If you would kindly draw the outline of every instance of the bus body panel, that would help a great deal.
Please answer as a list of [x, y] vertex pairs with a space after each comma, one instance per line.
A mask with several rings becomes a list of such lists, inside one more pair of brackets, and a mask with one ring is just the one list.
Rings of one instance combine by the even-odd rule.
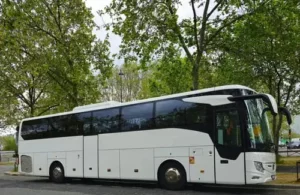
[[99, 153], [99, 178], [105, 179], [120, 179], [120, 150], [99, 150], [98, 155]]
[[48, 176], [49, 174], [47, 158], [47, 153], [34, 153], [33, 160], [33, 171], [34, 175], [41, 176]]
[[[98, 149], [97, 145], [98, 139], [98, 135], [93, 135], [95, 136], [85, 136], [84, 139], [84, 177], [87, 178], [98, 178]], [[101, 159], [103, 159], [102, 157]]]
[[[77, 136], [73, 137], [67, 137], [47, 139], [33, 140], [29, 140], [19, 141], [19, 149], [20, 163], [19, 170], [22, 171], [22, 155], [30, 156], [32, 159], [32, 172], [25, 172], [26, 174], [35, 175], [38, 173], [40, 173], [36, 175], [45, 176], [49, 176], [49, 171], [50, 167], [53, 162], [58, 161], [63, 164], [66, 177], [83, 177], [83, 136]], [[44, 163], [48, 162], [47, 165], [47, 170], [44, 171], [45, 164], [41, 165], [42, 161]], [[39, 171], [36, 171], [40, 168], [42, 169], [42, 173]], [[42, 156], [45, 157], [45, 160], [41, 160]], [[62, 163], [62, 159], [65, 163], [67, 164]], [[44, 154], [41, 156], [37, 154]], [[38, 165], [42, 166], [42, 167], [37, 167]]]
[[189, 156], [191, 158], [190, 161], [189, 169], [190, 175], [190, 182], [195, 182], [200, 183], [198, 182], [205, 183], [215, 183], [215, 179], [214, 160], [214, 148], [213, 144], [212, 146], [201, 146], [188, 148], [190, 153]]
[[[276, 157], [275, 153], [263, 152], [247, 152], [246, 155], [246, 180], [247, 184], [255, 184], [267, 182], [274, 180], [276, 175]], [[258, 171], [256, 168], [254, 163], [255, 161], [257, 162], [261, 162], [263, 165], [263, 172]]]
[[157, 157], [187, 157], [189, 153], [189, 148], [187, 147], [168, 147], [166, 148], [155, 148], [154, 151], [154, 156]]
[[83, 176], [83, 151], [81, 150], [82, 151], [77, 151], [67, 152], [67, 154], [65, 172], [66, 177], [73, 177], [82, 178]]
[[66, 157], [66, 152], [48, 152], [48, 159], [65, 159]]
[[72, 137], [64, 137], [47, 139], [43, 139], [29, 140], [19, 141], [20, 146], [19, 149], [19, 153], [27, 153], [27, 152], [31, 153], [44, 152], [51, 153], [56, 152], [57, 154], [60, 152], [78, 151], [82, 151], [83, 147], [83, 136], [74, 136]]
[[241, 184], [245, 184], [245, 177], [244, 172], [245, 174], [244, 163], [244, 153], [240, 153], [240, 154], [236, 160], [225, 159], [220, 156], [217, 150], [216, 150], [215, 154], [216, 174], [216, 183], [219, 184], [235, 184], [239, 185]]
[[154, 149], [150, 148], [146, 148], [148, 149], [134, 149], [120, 150], [120, 178], [122, 179], [143, 180], [154, 180]]
[[145, 148], [159, 148], [164, 147], [162, 148], [171, 147], [186, 147], [204, 145], [214, 145], [210, 137], [207, 133], [200, 132], [192, 130], [176, 128], [167, 128], [163, 129], [151, 130], [142, 131], [126, 132], [106, 134], [99, 134], [99, 150], [112, 149], [122, 149]]

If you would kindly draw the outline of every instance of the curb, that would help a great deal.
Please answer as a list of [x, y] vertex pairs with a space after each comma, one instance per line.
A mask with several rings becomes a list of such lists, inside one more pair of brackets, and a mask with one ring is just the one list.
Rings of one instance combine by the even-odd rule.
[[274, 188], [273, 189], [277, 188], [284, 189], [300, 189], [300, 185], [294, 184], [262, 184], [260, 185], [246, 185], [245, 187], [251, 188], [262, 189], [270, 189]]
[[273, 189], [277, 189], [281, 190], [288, 189], [293, 189], [298, 190], [300, 189], [300, 185], [286, 184], [250, 184], [246, 185], [229, 185], [231, 186], [225, 185], [205, 185], [203, 186], [214, 187], [221, 187], [235, 189], [241, 189], [256, 190]]
[[284, 188], [288, 188], [292, 189], [290, 188], [296, 189], [300, 189], [300, 185], [286, 184], [270, 184], [266, 185], [262, 185], [261, 187], [266, 188], [277, 188], [275, 187]]
[[26, 175], [18, 172], [6, 172], [3, 174], [13, 176], [24, 176]]

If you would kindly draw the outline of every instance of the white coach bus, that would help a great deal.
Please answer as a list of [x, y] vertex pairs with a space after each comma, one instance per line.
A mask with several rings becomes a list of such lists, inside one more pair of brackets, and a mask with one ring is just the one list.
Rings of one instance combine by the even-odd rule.
[[125, 103], [110, 102], [78, 107], [69, 112], [25, 119], [20, 123], [19, 142], [19, 172], [31, 175], [42, 176], [47, 176], [54, 182], [63, 182], [65, 178], [87, 178], [104, 179], [158, 181], [163, 188], [174, 190], [184, 188], [186, 183], [230, 184], [240, 185], [262, 183], [274, 180], [276, 176], [276, 168], [273, 137], [266, 113], [269, 112], [273, 115], [283, 112], [291, 123], [289, 112], [283, 108], [278, 108], [274, 98], [267, 94], [260, 94], [249, 88], [238, 85], [228, 85], [153, 98]]

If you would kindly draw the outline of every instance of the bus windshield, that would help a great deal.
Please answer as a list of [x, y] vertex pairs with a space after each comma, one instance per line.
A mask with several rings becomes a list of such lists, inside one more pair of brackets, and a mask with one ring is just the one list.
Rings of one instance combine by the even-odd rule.
[[247, 131], [246, 135], [248, 135], [250, 143], [249, 144], [249, 149], [255, 150], [258, 151], [271, 152], [274, 145], [274, 141], [272, 132], [269, 123], [268, 118], [266, 112], [267, 107], [265, 107], [262, 99], [253, 99], [249, 100], [245, 100], [245, 102], [247, 109]]

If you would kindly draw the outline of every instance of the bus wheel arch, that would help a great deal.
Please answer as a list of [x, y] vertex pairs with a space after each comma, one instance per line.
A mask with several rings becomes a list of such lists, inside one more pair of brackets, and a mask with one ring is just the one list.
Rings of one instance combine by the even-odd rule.
[[65, 180], [65, 171], [62, 163], [58, 161], [55, 161], [51, 163], [49, 170], [49, 176], [50, 180], [56, 183], [63, 183]]
[[185, 169], [183, 165], [179, 161], [175, 160], [171, 159], [173, 160], [167, 160], [160, 164], [160, 165], [157, 172], [157, 176], [158, 182], [160, 186], [166, 189], [173, 190], [180, 190], [185, 188], [187, 181], [187, 174]]

